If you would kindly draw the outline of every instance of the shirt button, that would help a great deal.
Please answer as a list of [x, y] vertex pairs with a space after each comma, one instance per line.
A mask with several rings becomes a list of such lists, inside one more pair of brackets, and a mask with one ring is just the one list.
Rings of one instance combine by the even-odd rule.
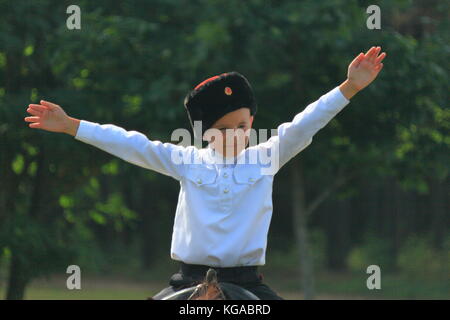
[[228, 188], [225, 188], [223, 192], [226, 194], [229, 192]]
[[226, 174], [225, 172], [223, 175], [224, 178], [227, 178], [228, 176], [227, 172]]
[[202, 180], [201, 179], [197, 179], [197, 183], [200, 184], [202, 183]]

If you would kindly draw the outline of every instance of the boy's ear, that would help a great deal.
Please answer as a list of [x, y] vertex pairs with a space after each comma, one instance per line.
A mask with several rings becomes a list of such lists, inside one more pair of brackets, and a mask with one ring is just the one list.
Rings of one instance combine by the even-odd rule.
[[251, 128], [253, 123], [254, 117], [254, 116], [251, 116], [250, 119], [250, 126]]

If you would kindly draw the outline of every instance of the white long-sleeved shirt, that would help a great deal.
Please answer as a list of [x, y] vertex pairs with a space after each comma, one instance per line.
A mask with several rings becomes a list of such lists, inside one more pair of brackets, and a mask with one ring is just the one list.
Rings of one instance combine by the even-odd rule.
[[[184, 147], [179, 145], [150, 140], [143, 134], [136, 131], [129, 131], [111, 124], [101, 124], [81, 120], [75, 139], [85, 142], [131, 163], [173, 177], [181, 183], [173, 230], [171, 248], [171, 258], [191, 264], [198, 264], [221, 267], [264, 265], [267, 239], [272, 213], [272, 189], [274, 176], [285, 163], [309, 145], [315, 133], [323, 127], [341, 110], [349, 103], [337, 86], [316, 101], [310, 104], [290, 122], [285, 122], [278, 126], [277, 133], [267, 141], [245, 149], [234, 159], [234, 164], [227, 164], [222, 156], [209, 147], [200, 149], [193, 146]], [[275, 153], [277, 157], [275, 170], [263, 171], [271, 164], [263, 163], [259, 157], [256, 163], [249, 160], [251, 152], [259, 153], [264, 152]], [[173, 153], [191, 161], [174, 161]], [[202, 160], [194, 162], [194, 158]]]

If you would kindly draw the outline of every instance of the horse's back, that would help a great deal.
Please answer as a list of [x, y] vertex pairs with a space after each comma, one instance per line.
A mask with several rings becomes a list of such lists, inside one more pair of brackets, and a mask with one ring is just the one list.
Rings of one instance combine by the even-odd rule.
[[232, 283], [226, 282], [221, 282], [223, 283], [219, 283], [219, 285], [224, 293], [228, 301], [229, 300], [260, 300], [257, 296], [248, 290], [242, 287]]

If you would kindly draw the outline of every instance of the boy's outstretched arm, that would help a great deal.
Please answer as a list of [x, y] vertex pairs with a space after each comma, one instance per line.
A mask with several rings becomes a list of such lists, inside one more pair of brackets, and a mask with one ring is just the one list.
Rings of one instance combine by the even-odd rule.
[[372, 47], [365, 54], [361, 53], [349, 64], [348, 68], [347, 79], [341, 84], [330, 91], [323, 95], [317, 100], [311, 103], [301, 112], [296, 115], [291, 122], [285, 122], [278, 126], [277, 131], [278, 135], [271, 137], [267, 143], [259, 144], [263, 148], [275, 148], [275, 152], [278, 156], [278, 169], [280, 168], [293, 157], [307, 147], [312, 141], [313, 136], [322, 128], [348, 104], [353, 96], [371, 83], [377, 76], [383, 66], [381, 62], [387, 55], [383, 52], [380, 56], [381, 47]]
[[131, 163], [172, 177], [178, 180], [182, 179], [184, 168], [182, 164], [172, 160], [172, 155], [176, 154], [180, 155], [190, 151], [187, 148], [177, 145], [150, 140], [142, 133], [135, 131], [128, 131], [112, 124], [100, 124], [84, 120], [81, 120], [68, 116], [60, 106], [43, 100], [41, 100], [41, 105], [30, 104], [27, 111], [34, 116], [24, 118], [26, 122], [32, 122], [28, 127], [54, 132], [66, 133], [73, 136], [78, 140], [92, 145], [100, 149]]

